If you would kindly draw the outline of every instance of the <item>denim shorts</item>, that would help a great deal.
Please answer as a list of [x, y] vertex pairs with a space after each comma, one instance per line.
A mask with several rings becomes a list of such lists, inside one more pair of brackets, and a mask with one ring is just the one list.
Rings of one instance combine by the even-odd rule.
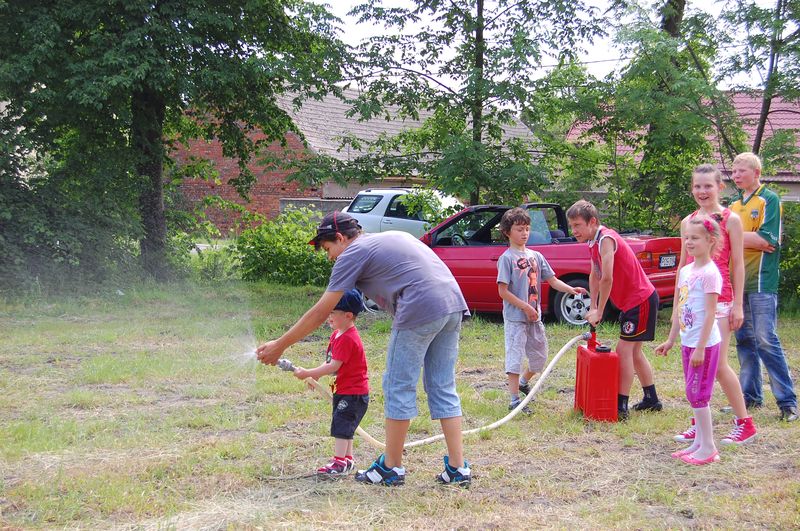
[[385, 418], [396, 420], [409, 420], [418, 415], [416, 387], [423, 369], [423, 382], [432, 419], [458, 417], [462, 415], [460, 399], [456, 391], [455, 374], [462, 315], [459, 311], [414, 328], [401, 330], [393, 329], [390, 336], [387, 352], [386, 369], [382, 380], [385, 403]]

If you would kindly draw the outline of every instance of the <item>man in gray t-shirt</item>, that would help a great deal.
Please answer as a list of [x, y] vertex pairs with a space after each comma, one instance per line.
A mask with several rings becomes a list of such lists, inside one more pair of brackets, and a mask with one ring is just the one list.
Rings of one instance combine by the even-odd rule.
[[325, 250], [329, 259], [335, 262], [327, 290], [316, 304], [282, 336], [259, 347], [256, 352], [263, 363], [275, 364], [284, 350], [321, 326], [346, 290], [357, 287], [395, 317], [388, 345], [383, 383], [386, 423], [386, 451], [366, 470], [357, 472], [355, 479], [366, 484], [400, 485], [405, 481], [405, 470], [402, 466], [403, 449], [410, 421], [417, 414], [416, 390], [422, 368], [431, 418], [440, 420], [448, 451], [444, 459], [445, 470], [436, 478], [441, 483], [468, 484], [471, 480], [471, 470], [463, 455], [461, 431], [462, 416], [460, 399], [456, 391], [455, 375], [461, 320], [467, 306], [453, 275], [432, 250], [409, 234], [391, 231], [378, 234], [362, 234], [356, 220], [346, 213], [334, 212], [325, 216], [317, 229], [317, 235], [310, 243]]
[[336, 259], [328, 285], [327, 291], [346, 291], [355, 287], [359, 289], [382, 308], [394, 316], [393, 329], [410, 329], [454, 312], [462, 312], [468, 309], [459, 287], [450, 271], [432, 250], [408, 233], [395, 231], [372, 234], [364, 234], [355, 239]]

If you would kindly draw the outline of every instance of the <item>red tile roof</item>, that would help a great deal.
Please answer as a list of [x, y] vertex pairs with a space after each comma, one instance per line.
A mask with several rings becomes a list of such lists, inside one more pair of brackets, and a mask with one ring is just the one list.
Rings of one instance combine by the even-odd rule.
[[[785, 101], [781, 98], [777, 97], [772, 100], [764, 134], [765, 139], [771, 137], [776, 131], [786, 129], [795, 130], [798, 134], [797, 144], [800, 149], [800, 103], [796, 102]], [[759, 94], [730, 93], [731, 100], [741, 119], [743, 128], [748, 138], [748, 142], [752, 142], [756, 132], [757, 124], [761, 109], [762, 101]], [[777, 182], [800, 182], [800, 167], [796, 167], [793, 171], [779, 171], [775, 176], [765, 176], [762, 180]], [[583, 122], [574, 124], [568, 135], [569, 139], [576, 140], [586, 133], [592, 124]], [[730, 161], [718, 153], [717, 160], [721, 170], [726, 177], [730, 175]], [[634, 149], [626, 145], [620, 145], [617, 149], [617, 154], [630, 154]], [[714, 144], [719, 145], [715, 136], [710, 139]]]

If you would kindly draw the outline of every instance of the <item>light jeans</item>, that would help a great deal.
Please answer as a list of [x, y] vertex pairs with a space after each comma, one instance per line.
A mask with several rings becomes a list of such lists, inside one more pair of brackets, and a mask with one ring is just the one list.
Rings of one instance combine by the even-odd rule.
[[776, 332], [777, 318], [777, 293], [744, 293], [744, 321], [742, 326], [736, 333], [738, 358], [740, 363], [740, 382], [746, 403], [763, 404], [761, 362], [765, 366], [769, 375], [771, 389], [779, 407], [798, 405], [785, 355]]
[[420, 370], [424, 369], [423, 376], [424, 389], [427, 395], [430, 414], [432, 419], [459, 417], [462, 413], [460, 399], [456, 391], [455, 374], [462, 315], [463, 312], [459, 311], [411, 329], [392, 330], [387, 351], [386, 369], [383, 376], [384, 409], [386, 418], [396, 420], [409, 420], [417, 415], [416, 391]]

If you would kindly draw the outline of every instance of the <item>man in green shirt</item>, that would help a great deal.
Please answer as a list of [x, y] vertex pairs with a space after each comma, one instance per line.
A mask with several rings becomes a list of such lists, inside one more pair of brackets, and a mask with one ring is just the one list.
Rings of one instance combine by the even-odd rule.
[[776, 331], [777, 319], [777, 296], [779, 273], [782, 207], [779, 196], [760, 183], [761, 162], [757, 155], [748, 152], [739, 154], [733, 161], [732, 179], [739, 189], [740, 198], [729, 208], [741, 218], [744, 231], [743, 235], [745, 271], [744, 300], [744, 323], [736, 332], [738, 357], [740, 362], [740, 382], [748, 409], [763, 406], [761, 362], [769, 373], [771, 387], [784, 421], [793, 421], [798, 419], [797, 400], [786, 357]]

